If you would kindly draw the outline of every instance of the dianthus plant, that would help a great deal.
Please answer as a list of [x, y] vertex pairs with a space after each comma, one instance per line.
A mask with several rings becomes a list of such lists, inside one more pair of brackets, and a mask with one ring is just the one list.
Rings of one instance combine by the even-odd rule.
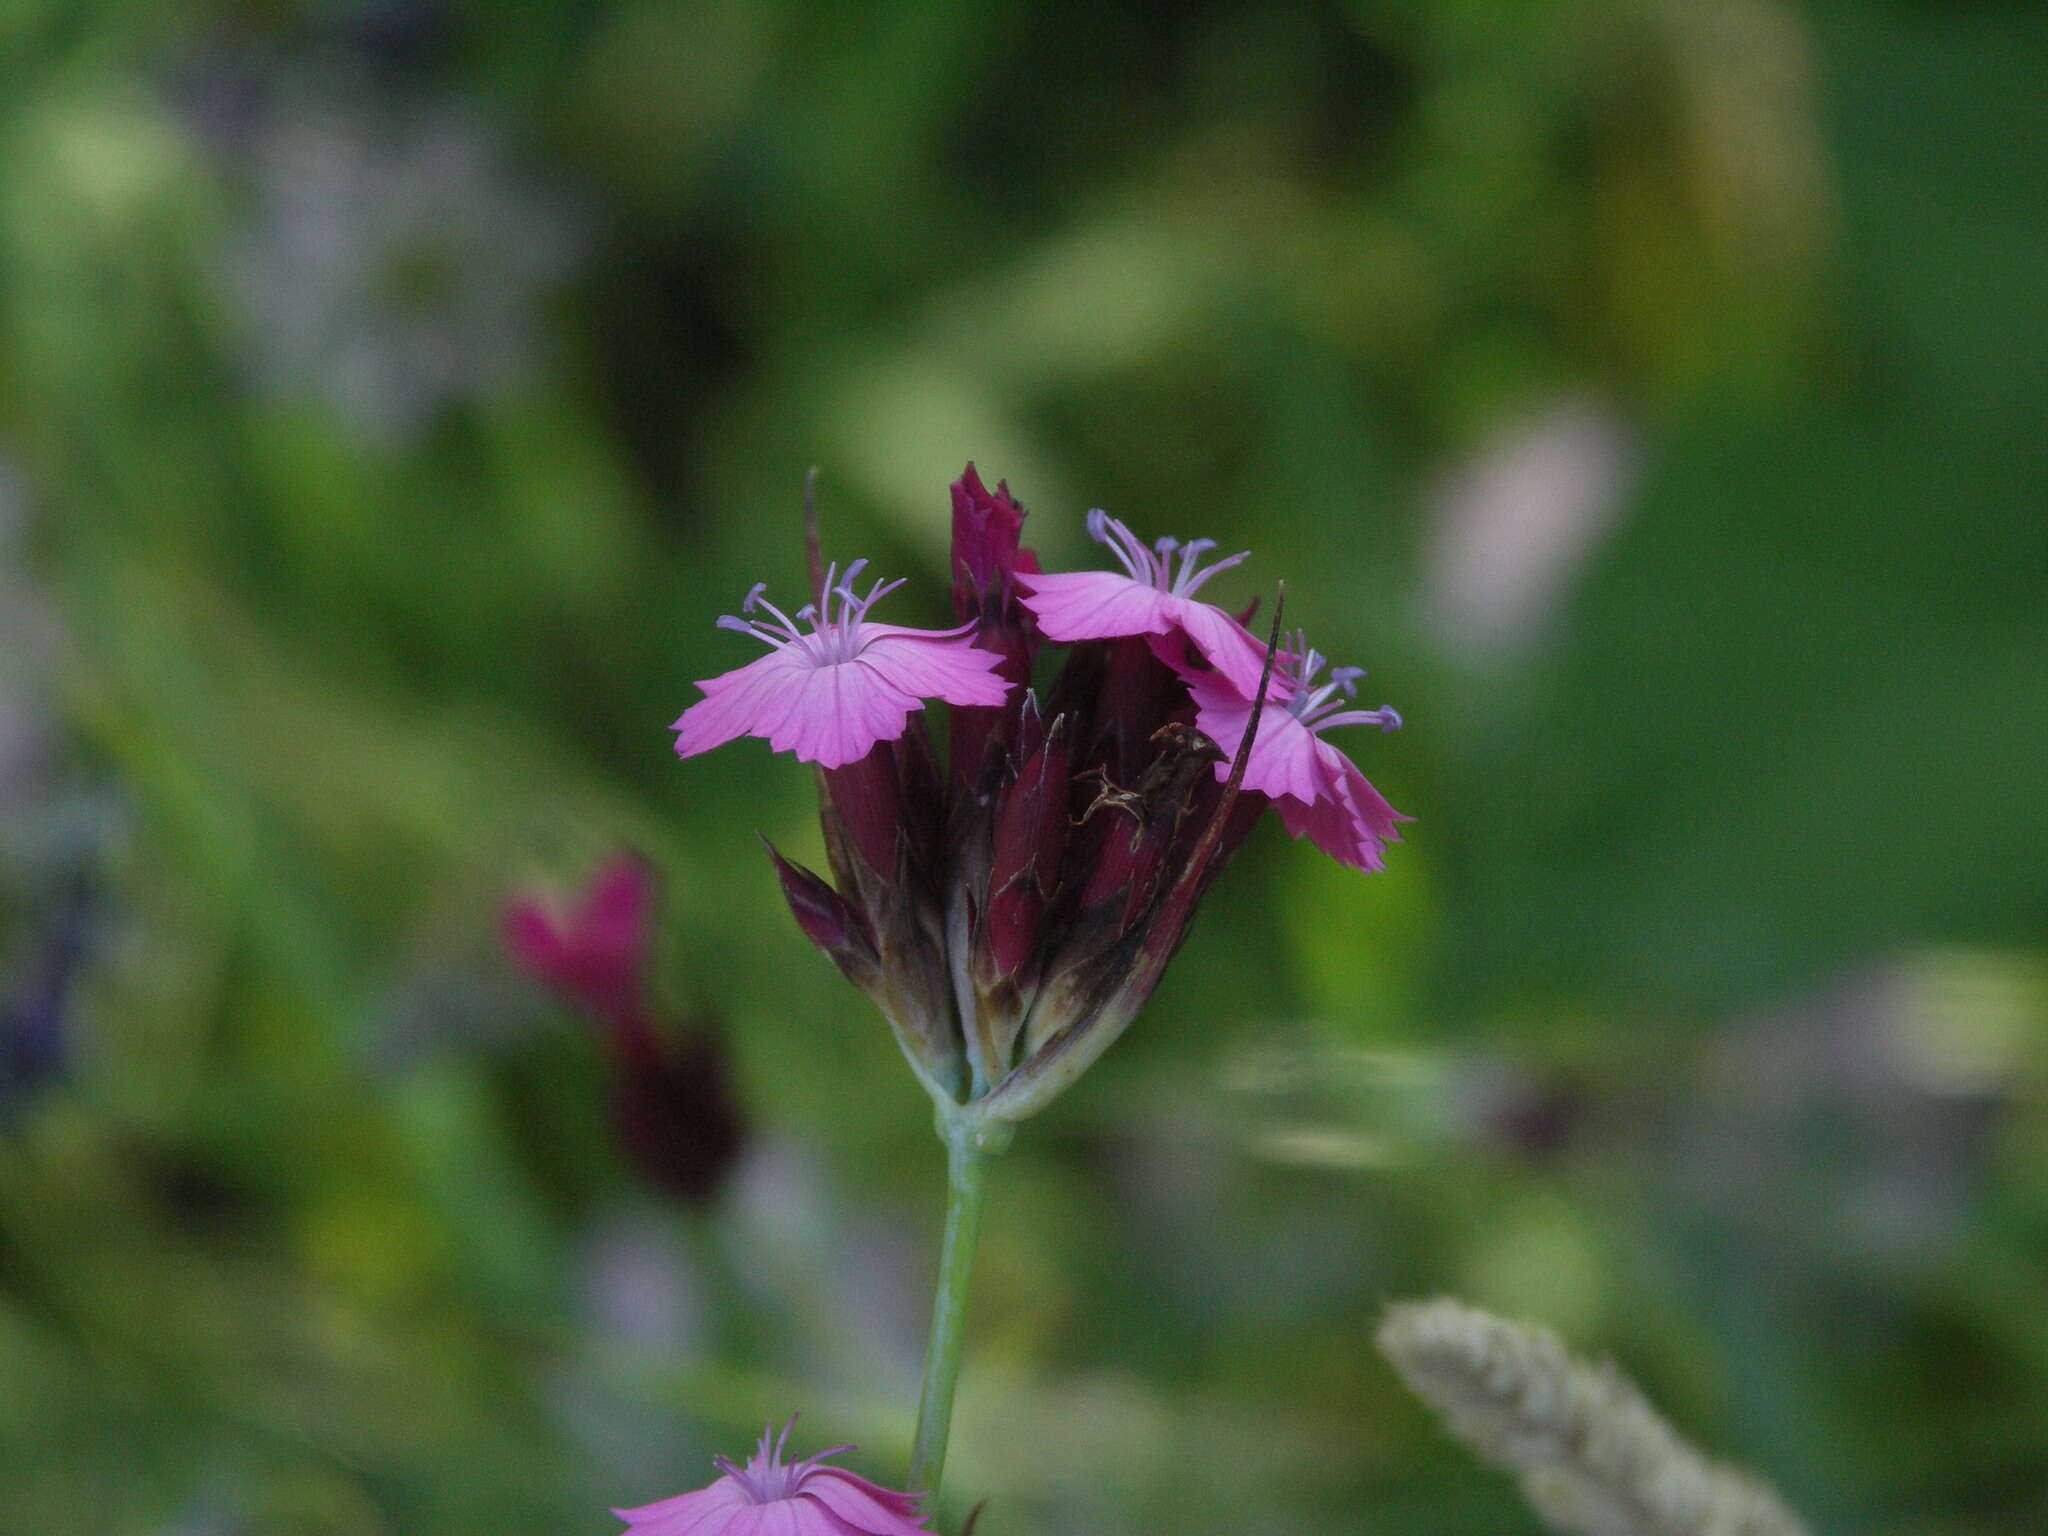
[[[1204, 595], [1211, 579], [1247, 557], [1213, 558], [1213, 540], [1147, 542], [1099, 509], [1086, 525], [1119, 568], [1048, 574], [1020, 543], [1024, 512], [1002, 483], [989, 491], [971, 464], [952, 488], [953, 629], [922, 630], [878, 622], [873, 611], [902, 581], [864, 581], [865, 562], [825, 566], [810, 520], [808, 600], [789, 613], [757, 586], [721, 625], [766, 646], [765, 655], [699, 686], [704, 695], [674, 725], [685, 757], [752, 735], [815, 766], [831, 882], [770, 850], [787, 902], [803, 930], [878, 1007], [935, 1108], [949, 1160], [950, 1201], [909, 1485], [930, 1490], [939, 1482], [959, 1365], [967, 1280], [990, 1155], [1103, 1054], [1150, 998], [1208, 888], [1269, 806], [1288, 830], [1362, 873], [1377, 871], [1402, 818], [1325, 734], [1346, 726], [1398, 727], [1394, 710], [1353, 707], [1359, 669], [1329, 666], [1303, 635], [1258, 637]], [[943, 764], [925, 722], [931, 700], [948, 704]], [[1037, 654], [1052, 644], [1067, 648], [1056, 671]], [[1053, 678], [1041, 698], [1033, 673]]]

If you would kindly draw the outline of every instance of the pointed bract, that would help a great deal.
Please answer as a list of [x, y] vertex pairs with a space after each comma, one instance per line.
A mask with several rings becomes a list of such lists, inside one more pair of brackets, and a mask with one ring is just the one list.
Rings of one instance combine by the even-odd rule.
[[764, 837], [763, 842], [773, 862], [785, 899], [800, 928], [811, 941], [846, 968], [851, 961], [870, 971], [875, 959], [872, 933], [864, 917], [853, 908], [825, 880], [809, 870], [786, 859]]

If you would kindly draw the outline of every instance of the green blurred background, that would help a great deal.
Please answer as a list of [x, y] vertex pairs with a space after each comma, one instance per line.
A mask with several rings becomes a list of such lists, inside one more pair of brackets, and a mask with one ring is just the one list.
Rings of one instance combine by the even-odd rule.
[[[946, 485], [969, 457], [1024, 498], [1048, 560], [1095, 565], [1083, 511], [1256, 551], [1229, 600], [1288, 581], [1289, 610], [1410, 724], [1349, 743], [1414, 826], [1384, 875], [1362, 881], [1267, 826], [1219, 888], [1147, 1017], [997, 1168], [947, 1508], [992, 1494], [985, 1533], [1533, 1532], [1511, 1489], [1441, 1438], [1369, 1346], [1383, 1299], [1446, 1289], [1616, 1355], [1703, 1444], [1769, 1474], [1822, 1529], [1987, 1536], [2048, 1527], [2048, 137], [2048, 7], [1633, 0], [1183, 4], [489, 0], [9, 1], [0, 33], [0, 1531], [65, 1536], [612, 1531], [602, 1508], [694, 1487], [773, 1414], [888, 1480], [905, 1457], [942, 1185], [927, 1109], [879, 1023], [788, 922], [753, 834], [816, 859], [809, 775], [755, 742], [679, 765], [665, 727], [706, 677], [752, 654], [710, 624], [757, 580], [797, 587], [800, 477], [817, 462], [829, 547], [914, 579], [889, 618], [944, 622]], [[687, 1211], [648, 1191], [610, 1140], [594, 1033], [511, 972], [496, 939], [505, 894], [536, 879], [567, 887], [621, 843], [645, 849], [667, 877], [661, 980], [673, 1015], [722, 1021], [751, 1135], [719, 1200]]]

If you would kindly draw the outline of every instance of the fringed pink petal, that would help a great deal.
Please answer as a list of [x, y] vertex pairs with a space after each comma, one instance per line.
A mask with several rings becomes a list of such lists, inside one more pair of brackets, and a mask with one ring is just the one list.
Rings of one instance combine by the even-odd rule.
[[1288, 798], [1273, 802], [1283, 823], [1295, 838], [1306, 837], [1336, 861], [1367, 873], [1378, 872], [1383, 866], [1380, 842], [1369, 835], [1349, 806], [1335, 797], [1309, 802]]
[[1199, 599], [1168, 597], [1169, 617], [1201, 654], [1245, 700], [1255, 697], [1265, 660], [1265, 646], [1231, 615]]
[[1246, 777], [1246, 785], [1276, 799], [1286, 795], [1311, 801], [1325, 792], [1326, 781], [1321, 769], [1321, 754], [1324, 744], [1283, 707], [1268, 706], [1263, 714], [1260, 730]]
[[[1330, 856], [1351, 867], [1371, 872], [1383, 868], [1383, 844], [1398, 840], [1397, 824], [1408, 819], [1394, 810], [1343, 752], [1322, 738], [1283, 704], [1266, 705], [1244, 779], [1244, 788], [1270, 796], [1286, 828], [1296, 837], [1307, 837]], [[1252, 709], [1219, 674], [1190, 679], [1198, 729], [1234, 757]], [[1215, 770], [1219, 781], [1227, 781], [1233, 764], [1228, 757]]]
[[1319, 739], [1317, 744], [1323, 757], [1325, 767], [1338, 781], [1343, 795], [1365, 833], [1377, 842], [1400, 841], [1399, 824], [1413, 819], [1395, 810], [1350, 759], [1330, 744]]
[[1411, 819], [1396, 811], [1342, 752], [1317, 738], [1317, 771], [1322, 785], [1315, 799], [1276, 798], [1275, 804], [1283, 823], [1296, 838], [1305, 836], [1337, 861], [1371, 874], [1384, 868], [1384, 844], [1399, 840], [1398, 824]]
[[786, 711], [764, 733], [773, 748], [827, 768], [837, 768], [866, 756], [876, 743], [902, 736], [911, 713], [924, 707], [921, 699], [900, 690], [874, 670], [855, 663], [803, 669], [790, 679]]
[[842, 1531], [826, 1517], [801, 1499], [775, 1499], [744, 1511], [728, 1530], [725, 1536], [843, 1536]]
[[762, 735], [787, 712], [790, 689], [796, 674], [810, 669], [803, 658], [785, 650], [775, 650], [734, 671], [697, 685], [707, 696], [687, 709], [671, 728], [677, 730], [676, 753], [685, 757], [711, 750], [744, 735]]
[[731, 1478], [722, 1477], [707, 1487], [641, 1507], [611, 1510], [614, 1516], [627, 1522], [632, 1536], [725, 1536], [735, 1517], [749, 1506], [745, 1494]]
[[915, 659], [896, 665], [916, 653], [903, 643], [879, 666], [869, 666], [865, 655], [853, 662], [818, 667], [792, 650], [775, 651], [712, 683], [718, 686], [676, 721], [678, 756], [696, 755], [746, 735], [765, 738], [776, 751], [791, 751], [801, 759], [834, 768], [863, 757], [877, 742], [901, 737], [910, 713], [924, 706], [921, 698], [892, 682], [887, 671], [907, 672], [941, 682], [946, 690], [933, 696], [1000, 702], [1006, 689], [990, 674], [995, 659], [962, 643], [960, 654], [988, 660]]
[[1024, 593], [1019, 601], [1036, 616], [1042, 634], [1055, 641], [1069, 642], [1166, 633], [1178, 626], [1171, 608], [1180, 601], [1155, 588], [1114, 572], [1092, 572], [1016, 575], [1017, 583]]
[[[1269, 704], [1262, 713], [1258, 735], [1245, 773], [1244, 788], [1277, 798], [1288, 795], [1309, 803], [1324, 795], [1328, 782], [1317, 751], [1322, 743], [1282, 706]], [[1225, 750], [1226, 758], [1215, 769], [1219, 782], [1227, 782], [1251, 713], [1251, 704], [1219, 679], [1203, 678], [1190, 687], [1197, 704], [1196, 728]]]
[[869, 667], [901, 691], [922, 699], [938, 698], [955, 705], [988, 707], [1002, 704], [1008, 698], [1009, 684], [996, 673], [1003, 659], [966, 638], [938, 638], [928, 632], [868, 624], [863, 632], [870, 636], [853, 665]]
[[920, 1501], [917, 1496], [886, 1490], [854, 1474], [835, 1468], [824, 1468], [805, 1480], [800, 1491], [802, 1495], [816, 1499], [864, 1536], [930, 1536], [925, 1525], [916, 1513]]
[[[1120, 574], [1100, 571], [1043, 575], [1018, 574], [1017, 581], [1026, 594], [1019, 600], [1036, 615], [1041, 631], [1049, 638], [1064, 642], [1182, 633], [1201, 656], [1247, 699], [1255, 693], [1264, 662], [1264, 646], [1228, 613], [1198, 599], [1178, 596]], [[1169, 651], [1162, 659], [1175, 664]]]
[[[798, 1502], [808, 1504], [811, 1512], [810, 1518], [817, 1523], [805, 1528], [824, 1536], [870, 1536], [866, 1529], [856, 1525], [835, 1514], [830, 1509], [799, 1496]], [[928, 1532], [924, 1532], [920, 1527], [920, 1536], [933, 1536]]]

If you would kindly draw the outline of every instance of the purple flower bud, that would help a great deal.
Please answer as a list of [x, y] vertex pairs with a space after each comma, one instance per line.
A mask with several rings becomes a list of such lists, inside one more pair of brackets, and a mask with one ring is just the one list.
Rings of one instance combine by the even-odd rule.
[[[1019, 546], [1025, 509], [1010, 496], [1005, 481], [990, 493], [971, 462], [951, 488], [953, 512], [952, 535], [953, 602], [960, 622], [975, 625], [975, 644], [1001, 658], [995, 674], [1015, 689], [1027, 686], [1039, 636], [1034, 616], [1018, 601], [1016, 574], [1038, 572], [1037, 556]], [[991, 769], [989, 752], [1016, 718], [1013, 704], [991, 707], [954, 707], [948, 728], [952, 783], [963, 793], [972, 793]]]
[[1028, 648], [1036, 643], [1036, 631], [1025, 611], [1015, 608], [1014, 576], [1019, 571], [1034, 575], [1038, 570], [1037, 556], [1019, 545], [1025, 509], [1011, 497], [1005, 481], [990, 493], [971, 462], [951, 488], [953, 597], [959, 621], [980, 626], [977, 642], [1008, 657], [1021, 649], [1028, 669]]
[[1151, 764], [1156, 753], [1154, 738], [1162, 727], [1175, 718], [1193, 719], [1186, 687], [1143, 639], [1123, 638], [1107, 642], [1101, 654], [1101, 679], [1094, 706], [1095, 736], [1083, 756], [1082, 767], [1102, 769], [1118, 784], [1133, 785]]
[[[944, 856], [943, 793], [921, 725], [854, 767], [859, 772], [821, 771], [820, 816], [837, 891], [850, 910], [861, 915], [876, 958], [872, 974], [859, 967], [846, 972], [884, 1012], [907, 1058], [931, 1091], [953, 1094], [963, 1073], [963, 1040], [954, 1018], [954, 987], [945, 952], [942, 911], [934, 890]], [[891, 850], [885, 864], [880, 857], [884, 844]]]
[[875, 873], [889, 880], [896, 876], [899, 859], [899, 837], [904, 819], [898, 760], [894, 742], [879, 742], [862, 757], [844, 766], [819, 770], [824, 790], [852, 842]]
[[874, 940], [867, 921], [818, 875], [786, 859], [764, 837], [762, 841], [773, 862], [785, 898], [801, 930], [859, 985], [869, 985], [876, 957]]
[[[1270, 641], [1245, 730], [1220, 796], [1209, 793], [1205, 773], [1224, 753], [1199, 732], [1175, 725], [1159, 732], [1162, 750], [1133, 807], [1144, 828], [1133, 844], [1141, 852], [1169, 816], [1165, 854], [1155, 870], [1133, 869], [1123, 902], [1121, 930], [1108, 943], [1102, 904], [1084, 907], [1074, 934], [1095, 942], [1068, 942], [1063, 952], [1074, 959], [1048, 978], [1036, 1002], [1024, 1042], [1024, 1060], [981, 1102], [981, 1113], [1012, 1122], [1035, 1113], [1085, 1071], [1122, 1032], [1148, 1000], [1189, 929], [1197, 903], [1250, 824], [1238, 814], [1246, 764], [1253, 750], [1273, 673], [1274, 646]], [[1284, 603], [1276, 603], [1275, 640]], [[1141, 875], [1144, 889], [1142, 906], [1136, 905]]]
[[1064, 716], [1044, 727], [1037, 708], [1026, 701], [1017, 749], [1020, 763], [1014, 782], [1004, 791], [997, 809], [984, 932], [997, 973], [1014, 976], [1026, 963], [1036, 942], [1038, 925], [1056, 889], [1068, 831], [1070, 793], [1068, 734]]

